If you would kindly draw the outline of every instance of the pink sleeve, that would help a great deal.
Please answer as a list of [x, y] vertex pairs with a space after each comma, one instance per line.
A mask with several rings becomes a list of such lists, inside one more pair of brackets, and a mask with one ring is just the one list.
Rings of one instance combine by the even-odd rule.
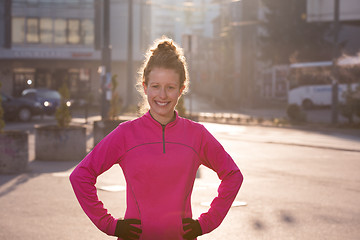
[[204, 128], [204, 131], [200, 156], [202, 164], [210, 168], [216, 172], [221, 182], [221, 183], [218, 189], [218, 196], [212, 200], [211, 206], [208, 212], [202, 214], [198, 219], [202, 229], [203, 234], [210, 232], [219, 226], [225, 217], [231, 206], [240, 188], [243, 181], [243, 176], [234, 161], [217, 140]]
[[118, 127], [101, 141], [78, 165], [73, 171], [69, 178], [76, 196], [83, 210], [95, 225], [102, 231], [109, 235], [114, 235], [117, 221], [107, 210], [104, 206], [102, 202], [98, 199], [97, 192], [95, 185], [98, 176], [110, 168], [119, 161], [122, 151], [121, 143], [122, 141], [119, 136], [119, 127]]

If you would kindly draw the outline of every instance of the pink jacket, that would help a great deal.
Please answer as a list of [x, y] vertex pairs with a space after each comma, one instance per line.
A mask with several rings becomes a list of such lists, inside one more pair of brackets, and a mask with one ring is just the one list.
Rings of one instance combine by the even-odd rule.
[[140, 239], [183, 239], [182, 218], [192, 218], [191, 201], [191, 195], [198, 168], [202, 164], [210, 168], [216, 172], [221, 181], [218, 191], [218, 196], [212, 201], [210, 209], [198, 218], [203, 234], [208, 233], [220, 225], [228, 211], [238, 192], [243, 180], [243, 176], [231, 157], [226, 152], [220, 144], [202, 125], [180, 117], [176, 113], [176, 119], [165, 126], [154, 120], [149, 112], [137, 119], [122, 123], [99, 143], [79, 164], [71, 174], [70, 180], [77, 198], [84, 211], [96, 226], [108, 235], [114, 235], [117, 221], [104, 207], [102, 202], [98, 198], [95, 185], [97, 177], [115, 164], [119, 164], [123, 170], [127, 185], [127, 207], [124, 219], [131, 218], [140, 219], [142, 232]]

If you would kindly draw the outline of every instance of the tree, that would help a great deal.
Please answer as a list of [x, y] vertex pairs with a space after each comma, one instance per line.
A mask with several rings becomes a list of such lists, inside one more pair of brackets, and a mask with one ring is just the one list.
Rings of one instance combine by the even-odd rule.
[[306, 0], [261, 0], [265, 10], [264, 19], [261, 23], [264, 31], [259, 40], [260, 48], [260, 59], [267, 62], [271, 62], [273, 65], [286, 64], [290, 62], [317, 61], [332, 60], [332, 42], [326, 39], [330, 36], [331, 24], [327, 23], [320, 23], [312, 22], [310, 23], [306, 21]]

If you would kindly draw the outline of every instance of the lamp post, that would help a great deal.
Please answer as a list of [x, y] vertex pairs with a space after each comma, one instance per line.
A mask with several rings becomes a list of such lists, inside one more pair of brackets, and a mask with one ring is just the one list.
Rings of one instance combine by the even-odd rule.
[[110, 4], [109, 0], [104, 0], [103, 11], [103, 37], [102, 56], [102, 60], [103, 74], [101, 74], [102, 100], [101, 116], [102, 120], [106, 119], [108, 114], [109, 108], [109, 102], [111, 98], [110, 83], [111, 85], [111, 56], [110, 33], [110, 8], [109, 4]]
[[128, 38], [127, 59], [127, 96], [126, 107], [128, 108], [130, 105], [132, 101], [133, 81], [133, 0], [128, 0], [128, 15], [129, 13], [128, 22]]
[[334, 37], [333, 44], [332, 74], [333, 79], [332, 80], [332, 123], [337, 125], [338, 121], [338, 82], [337, 65], [338, 43], [339, 23], [339, 0], [334, 0]]

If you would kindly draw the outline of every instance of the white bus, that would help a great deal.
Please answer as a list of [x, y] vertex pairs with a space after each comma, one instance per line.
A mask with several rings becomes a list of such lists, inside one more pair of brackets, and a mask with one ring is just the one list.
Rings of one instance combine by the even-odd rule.
[[[300, 86], [289, 90], [288, 95], [288, 104], [295, 104], [301, 106], [306, 109], [314, 108], [312, 107], [317, 106], [330, 106], [332, 103], [332, 87], [331, 83], [326, 85], [310, 85]], [[354, 83], [350, 84], [338, 84], [338, 103], [345, 103], [345, 93], [350, 89], [354, 92], [359, 84]]]
[[[295, 104], [303, 107], [307, 109], [317, 106], [330, 106], [332, 103], [332, 83], [331, 76], [332, 62], [328, 61], [324, 62], [318, 62], [296, 63], [290, 65], [290, 73], [288, 77], [289, 82], [288, 99], [288, 104]], [[360, 69], [358, 65], [357, 67], [347, 68], [344, 67], [339, 69], [338, 99], [339, 103], [345, 102], [345, 93], [350, 90], [354, 92], [360, 84], [360, 75], [359, 77]], [[338, 62], [338, 66], [346, 66], [350, 65], [348, 60], [346, 61]]]

